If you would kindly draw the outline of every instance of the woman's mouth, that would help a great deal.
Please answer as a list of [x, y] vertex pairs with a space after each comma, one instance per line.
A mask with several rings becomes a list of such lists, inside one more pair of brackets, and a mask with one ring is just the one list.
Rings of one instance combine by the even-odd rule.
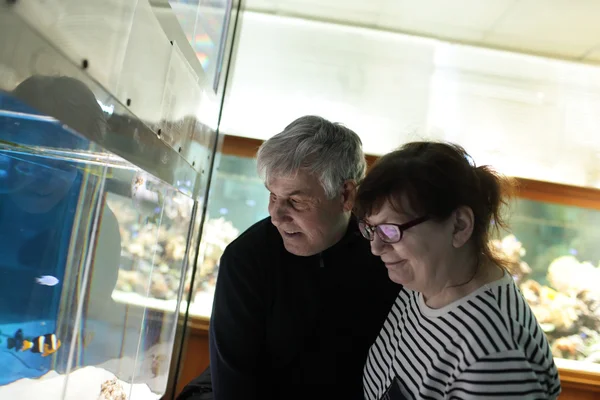
[[396, 268], [403, 265], [407, 261], [405, 260], [399, 260], [401, 261], [389, 262], [384, 262], [385, 265], [387, 269]]

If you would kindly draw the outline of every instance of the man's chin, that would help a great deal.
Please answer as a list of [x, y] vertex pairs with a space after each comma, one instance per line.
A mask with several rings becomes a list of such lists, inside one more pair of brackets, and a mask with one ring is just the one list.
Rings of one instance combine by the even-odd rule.
[[294, 240], [283, 238], [284, 248], [290, 253], [294, 255], [299, 256], [306, 257], [314, 255], [319, 252], [312, 249], [305, 243], [298, 243]]

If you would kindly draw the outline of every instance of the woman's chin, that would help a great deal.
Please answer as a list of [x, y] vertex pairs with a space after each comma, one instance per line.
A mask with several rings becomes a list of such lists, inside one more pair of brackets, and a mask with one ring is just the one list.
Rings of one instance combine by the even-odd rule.
[[412, 275], [405, 272], [401, 272], [392, 270], [388, 270], [388, 276], [393, 283], [401, 284], [401, 285], [409, 287], [411, 282], [413, 281]]

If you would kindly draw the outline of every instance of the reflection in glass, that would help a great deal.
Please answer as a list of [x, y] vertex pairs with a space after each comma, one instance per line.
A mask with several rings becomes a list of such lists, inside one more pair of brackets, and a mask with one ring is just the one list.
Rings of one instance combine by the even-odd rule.
[[188, 40], [203, 68], [209, 78], [215, 91], [218, 86], [224, 54], [225, 38], [231, 12], [232, 0], [169, 0], [170, 5], [174, 12]]
[[96, 399], [102, 387], [116, 386], [131, 399], [158, 399], [165, 391], [185, 273], [188, 237], [194, 201], [182, 192], [99, 147], [78, 134], [73, 129], [92, 137], [102, 137], [107, 127], [104, 113], [86, 86], [70, 78], [35, 77], [27, 80], [14, 93], [0, 93], [0, 398], [36, 398], [42, 392], [47, 399]]
[[207, 219], [204, 225], [201, 246], [199, 254], [197, 274], [195, 279], [194, 292], [189, 310], [191, 315], [206, 317], [210, 317], [219, 260], [227, 245], [240, 234], [256, 222], [268, 216], [268, 192], [256, 171], [256, 160], [252, 158], [229, 155], [222, 155], [211, 184], [210, 195], [208, 202]]

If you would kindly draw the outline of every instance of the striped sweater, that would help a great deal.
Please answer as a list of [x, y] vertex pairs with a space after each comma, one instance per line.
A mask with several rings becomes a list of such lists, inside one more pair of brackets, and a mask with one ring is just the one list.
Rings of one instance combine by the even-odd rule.
[[436, 399], [556, 399], [560, 392], [560, 381], [547, 340], [531, 310], [510, 276], [506, 274], [500, 280], [486, 285], [463, 298], [441, 309], [428, 308], [420, 293], [403, 288], [389, 314], [377, 339], [370, 349], [364, 372], [363, 380], [366, 400]]

